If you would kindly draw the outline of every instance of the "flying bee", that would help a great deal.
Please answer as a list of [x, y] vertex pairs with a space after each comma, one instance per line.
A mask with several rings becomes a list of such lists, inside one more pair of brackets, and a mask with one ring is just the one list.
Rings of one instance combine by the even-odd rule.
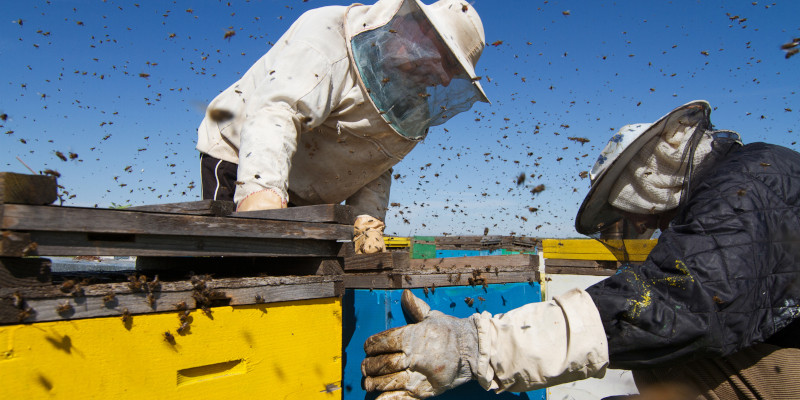
[[70, 304], [69, 300], [66, 300], [63, 304], [59, 305], [56, 309], [57, 314], [65, 314], [70, 312], [73, 310], [73, 306]]
[[464, 302], [469, 306], [467, 307], [472, 307], [474, 303], [474, 300], [470, 297], [465, 297]]
[[208, 115], [211, 120], [218, 123], [225, 122], [233, 118], [235, 116], [230, 111], [221, 109], [212, 109], [208, 111]]
[[232, 30], [228, 30], [230, 31], [226, 31], [223, 37], [223, 39], [228, 39], [230, 42], [230, 37], [231, 39], [234, 35], [235, 37], [236, 32]]

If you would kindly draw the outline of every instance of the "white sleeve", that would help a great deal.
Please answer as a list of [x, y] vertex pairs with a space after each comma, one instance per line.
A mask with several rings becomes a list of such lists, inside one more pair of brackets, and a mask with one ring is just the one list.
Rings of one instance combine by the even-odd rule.
[[582, 290], [576, 289], [550, 301], [530, 304], [493, 317], [488, 311], [476, 316], [475, 321], [478, 330], [479, 352], [477, 379], [484, 388], [516, 392], [527, 391], [592, 377], [603, 377], [609, 360], [607, 340], [600, 316], [589, 294]]
[[237, 177], [238, 182], [234, 200], [238, 203], [248, 195], [266, 188], [273, 189], [286, 201], [291, 160], [296, 150], [299, 134], [322, 124], [326, 119], [347, 88], [342, 87], [343, 77], [349, 67], [349, 61], [345, 58], [331, 61], [311, 44], [297, 40], [287, 40], [274, 48], [261, 60], [254, 65], [248, 73], [263, 74], [266, 78], [256, 87], [247, 101], [245, 110], [246, 116], [240, 135], [239, 162]]

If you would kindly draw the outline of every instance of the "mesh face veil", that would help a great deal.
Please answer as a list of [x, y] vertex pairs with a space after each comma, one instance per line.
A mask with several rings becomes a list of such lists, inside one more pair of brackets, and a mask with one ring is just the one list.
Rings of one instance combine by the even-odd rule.
[[464, 69], [442, 40], [440, 35], [416, 3], [406, 0], [388, 24], [357, 34], [351, 40], [353, 58], [363, 82], [372, 100], [386, 121], [400, 134], [411, 139], [424, 139], [429, 127], [444, 123], [458, 113], [468, 110], [476, 102], [484, 98]]

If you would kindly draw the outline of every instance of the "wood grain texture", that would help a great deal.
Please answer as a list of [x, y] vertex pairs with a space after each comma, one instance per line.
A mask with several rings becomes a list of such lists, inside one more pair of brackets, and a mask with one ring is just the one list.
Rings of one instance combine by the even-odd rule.
[[[12, 288], [0, 288], [0, 302], [5, 306], [0, 306], [0, 324], [14, 324], [19, 322], [19, 308], [9, 307], [13, 302], [15, 293], [19, 293], [24, 300], [24, 307], [29, 307], [34, 311], [23, 322], [34, 322], [122, 315], [123, 310], [127, 308], [132, 315], [178, 310], [178, 303], [185, 302], [191, 310], [197, 308], [193, 296], [195, 289], [190, 281], [178, 281], [176, 282], [162, 282], [159, 288], [152, 292], [155, 301], [151, 307], [148, 298], [150, 292], [131, 289], [127, 283], [96, 284], [83, 286], [84, 295], [78, 296], [61, 291], [59, 286]], [[342, 289], [342, 276], [286, 276], [284, 277], [259, 277], [212, 279], [205, 282], [208, 288], [220, 294], [212, 300], [214, 304], [231, 306], [334, 297], [341, 295]], [[71, 310], [59, 314], [57, 308], [66, 303], [71, 304]], [[110, 293], [114, 293], [113, 300], [107, 302], [104, 298]]]
[[78, 255], [111, 256], [221, 256], [298, 257], [335, 257], [341, 248], [340, 243], [330, 240], [292, 239], [281, 239], [237, 237], [215, 237], [147, 235], [143, 234], [91, 234], [75, 232], [31, 232], [31, 238], [37, 245], [38, 254], [52, 256], [74, 256]]
[[24, 258], [0, 257], [0, 288], [12, 288], [38, 286], [45, 286], [51, 284], [51, 260], [43, 258]]
[[43, 175], [29, 175], [6, 172], [0, 172], [0, 204], [8, 204], [12, 203], [19, 204], [41, 205], [50, 204], [57, 199], [57, 186], [55, 177]]
[[132, 211], [69, 207], [14, 205], [5, 204], [0, 229], [27, 231], [83, 232], [185, 236], [208, 236], [254, 238], [351, 240], [353, 233], [352, 226], [337, 224], [296, 222], [220, 217], [151, 213]]
[[125, 210], [145, 212], [164, 213], [211, 216], [225, 216], [229, 215], [235, 211], [235, 203], [231, 201], [213, 200], [203, 200], [199, 201], [138, 206], [126, 208]]
[[135, 270], [150, 273], [168, 272], [173, 275], [191, 271], [198, 274], [205, 273], [228, 276], [293, 275], [341, 275], [343, 271], [342, 264], [339, 258], [327, 257], [249, 257], [228, 256], [224, 257], [137, 257]]
[[344, 271], [373, 270], [408, 269], [409, 263], [409, 253], [396, 251], [394, 252], [388, 252], [369, 254], [354, 254], [344, 258]]
[[234, 212], [230, 216], [236, 218], [250, 218], [276, 220], [305, 222], [334, 223], [352, 225], [355, 219], [352, 210], [349, 206], [337, 204], [322, 204], [307, 206], [291, 207], [282, 209], [264, 210], [241, 212]]
[[24, 232], [2, 231], [0, 234], [0, 257], [21, 257], [35, 255], [37, 254], [37, 246], [35, 242], [33, 242], [29, 233]]

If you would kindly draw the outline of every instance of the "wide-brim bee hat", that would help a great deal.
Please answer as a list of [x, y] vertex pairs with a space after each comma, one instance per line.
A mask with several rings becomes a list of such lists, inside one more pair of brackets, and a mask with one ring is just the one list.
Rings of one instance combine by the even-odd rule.
[[[710, 104], [704, 100], [695, 100], [676, 108], [653, 123], [642, 123], [623, 126], [607, 143], [590, 172], [591, 187], [576, 216], [575, 227], [580, 234], [591, 235], [603, 230], [621, 219], [622, 215], [619, 209], [611, 205], [609, 197], [613, 187], [618, 197], [618, 189], [621, 175], [631, 173], [625, 171], [633, 159], [638, 161], [644, 156], [641, 152], [651, 152], [657, 141], [662, 140], [664, 136], [674, 130], [676, 126], [688, 126], [694, 128], [701, 128], [701, 132], [710, 127]], [[677, 178], [685, 169], [685, 161], [672, 172]], [[644, 182], [644, 177], [632, 177], [639, 180]], [[626, 175], [625, 179], [632, 178]]]

